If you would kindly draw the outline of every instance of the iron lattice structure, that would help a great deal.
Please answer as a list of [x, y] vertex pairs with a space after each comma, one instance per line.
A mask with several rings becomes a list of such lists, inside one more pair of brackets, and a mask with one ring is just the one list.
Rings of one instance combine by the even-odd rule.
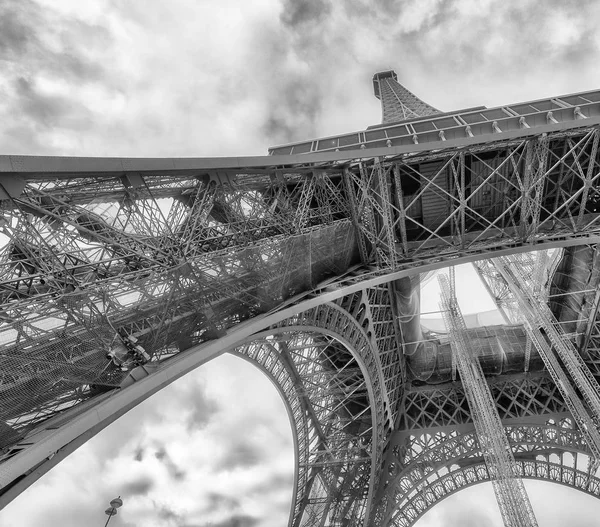
[[[593, 388], [600, 373], [600, 326], [598, 321], [600, 262], [596, 245], [600, 240], [600, 92], [590, 92], [506, 106], [439, 113], [399, 85], [392, 71], [375, 75], [374, 88], [383, 105], [384, 124], [354, 133], [275, 147], [265, 157], [182, 159], [120, 159], [0, 157], [0, 505], [6, 504], [93, 435], [164, 386], [221, 353], [231, 352], [258, 366], [276, 386], [287, 407], [296, 445], [296, 470], [290, 526], [412, 526], [428, 509], [455, 491], [498, 476], [472, 420], [467, 381], [453, 357], [453, 336], [424, 329], [420, 323], [420, 275], [449, 266], [473, 261], [507, 315], [507, 325], [460, 329], [460, 335], [478, 350], [474, 359], [488, 389], [486, 412], [497, 417], [512, 455], [507, 457], [513, 477], [555, 481], [598, 497], [600, 490], [594, 447], [573, 408], [595, 420]], [[539, 250], [553, 250], [545, 265], [519, 277], [523, 300], [492, 263]], [[558, 345], [565, 382], [545, 366]], [[566, 358], [579, 368], [579, 381], [562, 365]], [[568, 387], [586, 379], [586, 398]], [[517, 301], [529, 301], [526, 317]]]

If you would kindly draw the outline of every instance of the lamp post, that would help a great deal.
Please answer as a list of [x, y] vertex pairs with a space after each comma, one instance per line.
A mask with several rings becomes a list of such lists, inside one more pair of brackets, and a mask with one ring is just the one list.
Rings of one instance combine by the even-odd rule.
[[110, 507], [105, 510], [105, 514], [107, 514], [108, 518], [106, 522], [105, 527], [107, 527], [111, 517], [117, 514], [117, 509], [123, 505], [123, 502], [120, 497], [113, 499], [110, 503]]

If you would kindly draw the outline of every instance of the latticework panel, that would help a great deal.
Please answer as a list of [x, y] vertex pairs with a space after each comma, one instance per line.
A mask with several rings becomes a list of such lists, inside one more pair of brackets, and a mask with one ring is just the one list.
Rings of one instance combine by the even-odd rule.
[[[296, 430], [298, 454], [297, 485], [290, 525], [320, 525], [326, 516], [331, 521], [346, 521], [348, 525], [362, 525], [371, 499], [376, 490], [382, 465], [382, 450], [387, 438], [386, 383], [382, 376], [381, 356], [356, 316], [365, 306], [356, 307], [354, 315], [337, 305], [323, 304], [317, 308], [298, 314], [267, 330], [266, 336], [234, 350], [258, 364], [277, 385], [289, 408]], [[354, 300], [350, 296], [342, 305], [351, 308]]]
[[[388, 468], [387, 491], [376, 509], [375, 520], [377, 525], [411, 526], [428, 510], [442, 499], [462, 488], [484, 481], [490, 481], [490, 475], [485, 466], [475, 432], [469, 431], [460, 433], [456, 431], [417, 434], [410, 437], [405, 444], [394, 448], [394, 461]], [[551, 419], [544, 425], [523, 425], [507, 426], [505, 431], [516, 461], [516, 469], [518, 477], [542, 479], [562, 483], [600, 497], [600, 481], [593, 467], [590, 473], [590, 452], [581, 435], [570, 418], [564, 418], [558, 423]]]
[[323, 334], [293, 333], [278, 333], [235, 349], [234, 353], [242, 355], [261, 367], [279, 389], [289, 410], [296, 438], [297, 457], [296, 488], [290, 520], [290, 526], [306, 526], [319, 525], [323, 517], [348, 519], [350, 525], [362, 525], [367, 501], [372, 458], [371, 454], [373, 425], [366, 380], [356, 360], [345, 347], [333, 338]]
[[[276, 328], [289, 328], [312, 327], [335, 336], [348, 346], [357, 355], [365, 369], [369, 378], [369, 389], [371, 396], [371, 410], [374, 416], [375, 427], [373, 431], [372, 452], [373, 450], [372, 477], [381, 470], [383, 447], [389, 431], [386, 426], [386, 418], [384, 400], [385, 384], [382, 379], [379, 358], [375, 352], [366, 334], [356, 320], [345, 310], [334, 304], [325, 304], [312, 310], [300, 313], [283, 321]], [[370, 484], [372, 494], [376, 491], [378, 479], [374, 478]]]
[[[560, 393], [550, 376], [545, 373], [524, 375], [513, 375], [489, 380], [490, 389], [500, 416], [503, 421], [536, 416], [568, 414], [568, 412]], [[406, 390], [403, 405], [402, 419], [399, 429], [409, 431], [442, 427], [454, 427], [471, 423], [471, 416], [462, 386], [458, 382], [440, 386], [427, 386]]]
[[38, 422], [94, 394], [119, 386], [130, 370], [149, 361], [156, 362], [204, 340], [217, 338], [228, 328], [276, 306], [289, 297], [309, 289], [326, 277], [340, 275], [355, 259], [356, 246], [339, 186], [324, 175], [280, 174], [276, 177], [243, 175], [222, 182], [183, 173], [179, 176], [130, 174], [122, 177], [71, 177], [51, 178], [41, 175], [16, 180], [23, 188], [6, 190], [1, 206], [0, 292], [1, 310], [0, 344], [1, 356], [0, 448], [10, 446]]
[[353, 316], [363, 329], [377, 355], [380, 373], [384, 386], [383, 401], [388, 428], [393, 429], [398, 419], [398, 403], [401, 394], [405, 376], [401, 346], [401, 338], [395, 317], [395, 307], [393, 303], [393, 296], [389, 293], [390, 283], [381, 286], [366, 289], [340, 299], [336, 302]]
[[[418, 262], [451, 259], [459, 254], [465, 256], [547, 241], [562, 242], [582, 237], [581, 242], [598, 231], [597, 197], [599, 190], [600, 161], [596, 145], [598, 129], [582, 132], [561, 132], [534, 139], [517, 140], [500, 144], [408, 156], [400, 163], [361, 164], [358, 170], [347, 171], [348, 193], [352, 220], [357, 228], [359, 246], [363, 260], [376, 261], [380, 267], [403, 268], [410, 257]], [[377, 275], [376, 270], [362, 277]]]

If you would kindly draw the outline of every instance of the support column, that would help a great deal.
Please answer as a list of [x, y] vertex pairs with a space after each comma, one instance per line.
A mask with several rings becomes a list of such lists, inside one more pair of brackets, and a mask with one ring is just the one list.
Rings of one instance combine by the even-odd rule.
[[[561, 392], [568, 407], [587, 441], [593, 454], [595, 465], [600, 459], [600, 432], [598, 428], [600, 421], [600, 387], [570, 340], [561, 331], [547, 305], [530, 285], [524, 273], [524, 263], [521, 256], [515, 255], [510, 257], [501, 257], [491, 261], [507, 284], [521, 311], [528, 334]], [[583, 404], [561, 364], [559, 358], [582, 396], [588, 409]]]
[[515, 461], [488, 385], [485, 380], [482, 368], [474, 353], [474, 346], [468, 336], [465, 322], [455, 297], [451, 292], [449, 281], [445, 275], [439, 277], [442, 299], [441, 309], [451, 340], [451, 345], [470, 408], [477, 435], [487, 468], [490, 473], [496, 497], [505, 526], [509, 527], [538, 526], [535, 516], [524, 486], [515, 469]]

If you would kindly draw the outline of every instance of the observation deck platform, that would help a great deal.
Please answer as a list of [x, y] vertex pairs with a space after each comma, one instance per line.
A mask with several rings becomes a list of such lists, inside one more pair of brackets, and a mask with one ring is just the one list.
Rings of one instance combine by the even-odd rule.
[[430, 144], [431, 149], [436, 148], [435, 143], [439, 143], [442, 149], [445, 141], [489, 135], [496, 136], [493, 140], [498, 140], [502, 133], [533, 129], [550, 124], [568, 123], [600, 116], [600, 90], [584, 92], [490, 108], [476, 107], [374, 126], [352, 133], [320, 138], [270, 147], [268, 151], [270, 155], [288, 155], [401, 146]]

